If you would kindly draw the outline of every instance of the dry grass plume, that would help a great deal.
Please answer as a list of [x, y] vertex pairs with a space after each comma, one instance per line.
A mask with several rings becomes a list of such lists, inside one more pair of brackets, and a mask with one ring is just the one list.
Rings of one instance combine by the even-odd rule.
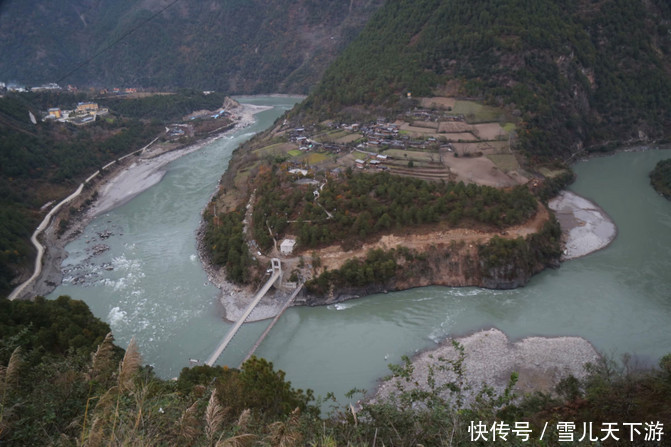
[[142, 363], [142, 359], [138, 348], [134, 338], [132, 338], [129, 344], [123, 359], [121, 362], [119, 370], [119, 387], [121, 392], [133, 389], [133, 380], [134, 376], [140, 369]]
[[212, 393], [209, 400], [205, 415], [206, 429], [206, 433], [208, 440], [212, 441], [216, 432], [219, 431], [224, 421], [224, 419], [228, 410], [222, 407], [217, 398], [216, 388]]
[[112, 369], [114, 347], [113, 345], [114, 339], [111, 332], [106, 335], [106, 336], [102, 343], [98, 347], [92, 358], [92, 363], [88, 379], [91, 380], [100, 380], [101, 376]]

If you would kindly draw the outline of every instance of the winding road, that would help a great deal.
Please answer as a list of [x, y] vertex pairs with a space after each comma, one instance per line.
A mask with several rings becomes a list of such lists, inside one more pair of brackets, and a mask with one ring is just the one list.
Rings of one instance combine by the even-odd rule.
[[8, 297], [9, 300], [14, 300], [22, 295], [28, 285], [32, 284], [42, 273], [42, 264], [45, 248], [38, 240], [39, 235], [48, 227], [53, 216], [60, 211], [61, 208], [79, 196], [86, 185], [90, 182], [103, 171], [120, 161], [132, 155], [141, 153], [160, 138], [160, 135], [142, 148], [125, 155], [107, 164], [101, 169], [96, 171], [80, 184], [76, 190], [69, 196], [52, 208], [31, 236], [31, 241], [37, 251], [37, 255], [35, 259], [35, 264], [34, 271], [31, 277], [23, 283], [18, 286], [12, 291]]

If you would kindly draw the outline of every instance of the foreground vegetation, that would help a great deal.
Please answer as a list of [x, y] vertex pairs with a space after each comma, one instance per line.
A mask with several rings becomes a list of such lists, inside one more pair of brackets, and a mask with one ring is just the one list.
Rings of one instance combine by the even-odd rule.
[[652, 185], [656, 191], [671, 201], [671, 159], [659, 161], [650, 174], [650, 180]]
[[[671, 423], [671, 354], [661, 359], [659, 370], [635, 370], [627, 357], [619, 366], [609, 360], [589, 367], [587, 379], [565, 378], [552, 394], [537, 393], [517, 400], [512, 387], [517, 377], [511, 377], [510, 388], [498, 395], [485, 386], [474, 401], [466, 403], [461, 383], [463, 356], [453, 361], [435, 360], [434, 376], [448, 370], [456, 373], [456, 380], [438, 388], [430, 378], [424, 391], [417, 391], [408, 380], [413, 366], [408, 362], [392, 368], [392, 375], [400, 379], [398, 388], [389, 399], [355, 408], [332, 402], [329, 415], [321, 415], [318, 407], [327, 408], [323, 401], [315, 401], [311, 392], [294, 389], [283, 373], [264, 360], [252, 358], [238, 370], [219, 366], [184, 368], [177, 381], [161, 380], [143, 362], [134, 340], [124, 352], [115, 346], [107, 325], [94, 318], [85, 304], [62, 296], [55, 301], [15, 302], [0, 300], [0, 443], [19, 446], [45, 445], [66, 446], [176, 445], [197, 446], [334, 446], [338, 445], [453, 446], [532, 446], [587, 445], [583, 443], [558, 443], [557, 422], [574, 421], [577, 435], [582, 432], [582, 422], [594, 424], [597, 436], [602, 422], [641, 422], [639, 441], [625, 445], [663, 445], [669, 435], [664, 432], [661, 443], [645, 443], [643, 423], [659, 422], [667, 429]], [[491, 427], [494, 422], [515, 428], [515, 423], [528, 422], [532, 431], [528, 443], [510, 432], [507, 440], [472, 441], [471, 425], [481, 421]], [[538, 440], [546, 421], [549, 425], [543, 441]], [[599, 445], [616, 445], [608, 440]], [[629, 433], [619, 432], [624, 439]]]

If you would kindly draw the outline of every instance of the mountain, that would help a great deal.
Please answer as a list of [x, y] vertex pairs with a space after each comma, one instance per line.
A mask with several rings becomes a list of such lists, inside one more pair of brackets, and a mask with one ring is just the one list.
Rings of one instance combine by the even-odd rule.
[[399, 101], [410, 91], [413, 97], [440, 94], [476, 98], [486, 103], [505, 107], [520, 118], [520, 146], [531, 158], [569, 158], [586, 147], [591, 150], [599, 149], [611, 142], [626, 143], [668, 139], [671, 126], [671, 6], [665, 0], [565, 0], [485, 0], [481, 1], [439, 0], [391, 0], [377, 12], [357, 38], [329, 68], [320, 84], [298, 112], [322, 119], [345, 110], [350, 114], [359, 106], [384, 108], [392, 112], [400, 106], [409, 106]]
[[35, 85], [50, 82], [79, 85], [160, 88], [195, 88], [241, 94], [279, 92], [304, 93], [319, 80], [325, 68], [362, 28], [371, 14], [382, 4], [383, 0], [316, 1], [312, 0], [212, 0], [201, 2], [190, 2], [175, 0], [74, 0], [63, 3], [28, 0], [9, 0], [0, 4], [0, 80], [7, 82], [15, 81]]

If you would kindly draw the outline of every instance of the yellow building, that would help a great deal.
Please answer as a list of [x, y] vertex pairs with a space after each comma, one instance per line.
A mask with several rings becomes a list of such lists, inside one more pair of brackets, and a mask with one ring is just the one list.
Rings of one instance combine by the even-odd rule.
[[62, 113], [60, 108], [51, 108], [49, 109], [48, 110], [49, 116], [54, 118], [57, 119], [61, 118], [62, 117]]
[[98, 105], [97, 103], [89, 102], [82, 102], [77, 104], [76, 112], [83, 112], [87, 113], [92, 112], [97, 112], [98, 110]]

